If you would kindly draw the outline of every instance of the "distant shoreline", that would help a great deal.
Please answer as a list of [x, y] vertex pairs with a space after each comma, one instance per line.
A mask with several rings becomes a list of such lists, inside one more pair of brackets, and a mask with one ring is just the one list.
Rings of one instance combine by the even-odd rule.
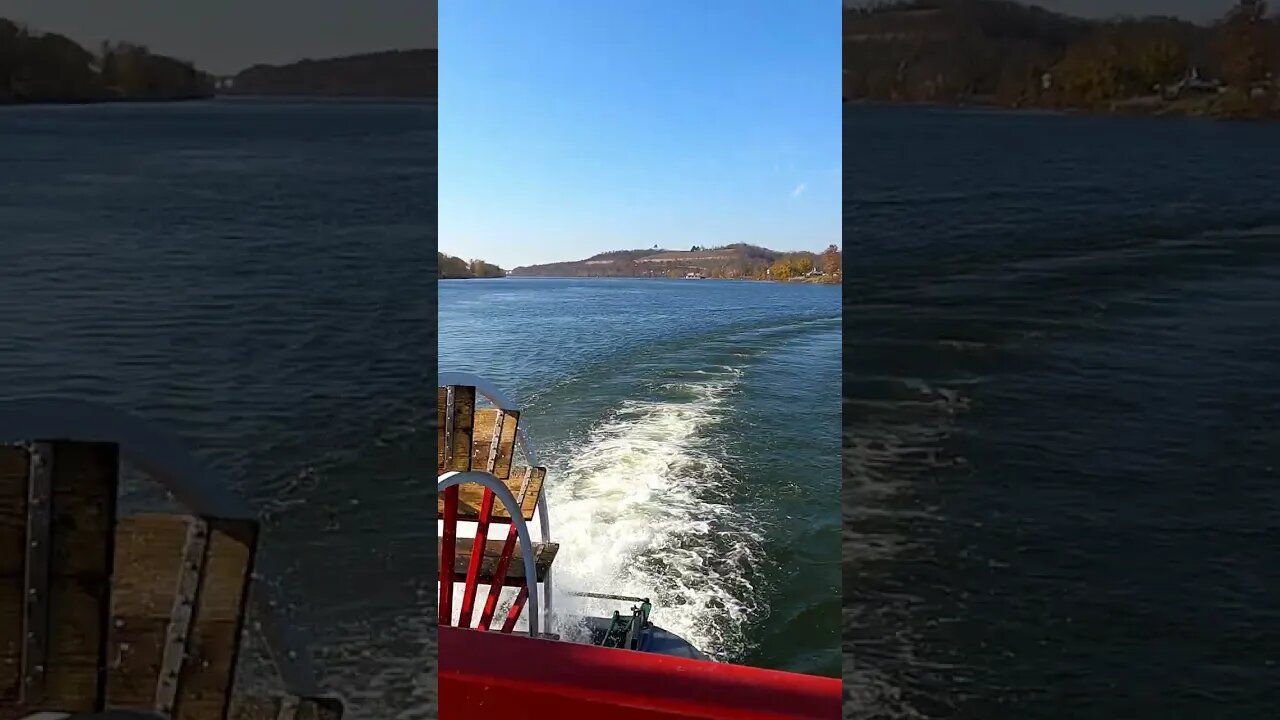
[[0, 107], [76, 106], [124, 104], [168, 104], [210, 101], [249, 102], [295, 102], [300, 105], [310, 103], [391, 104], [434, 105], [438, 101], [434, 98], [427, 98], [409, 96], [399, 97], [347, 96], [324, 97], [326, 96], [272, 95], [231, 95], [216, 94], [174, 98], [93, 98], [41, 100], [35, 101], [0, 101]]
[[66, 106], [100, 105], [113, 104], [157, 104], [161, 103], [168, 104], [172, 103], [191, 102], [214, 99], [214, 96], [193, 96], [191, 97], [169, 98], [146, 98], [142, 97], [126, 98], [87, 98], [65, 99], [45, 99], [29, 101], [0, 101], [0, 107]]
[[517, 279], [550, 280], [635, 280], [656, 281], [705, 282], [710, 281], [818, 285], [842, 285], [842, 279], [833, 282], [820, 279], [800, 278], [782, 280], [742, 277], [736, 278], [708, 277], [697, 280], [686, 278], [668, 277], [632, 276], [562, 276], [540, 275], [509, 275], [501, 277], [438, 278], [437, 282], [461, 280], [494, 280]]
[[234, 101], [258, 101], [267, 100], [275, 102], [288, 101], [303, 104], [309, 102], [339, 102], [355, 104], [397, 103], [410, 104], [433, 104], [437, 103], [437, 98], [420, 96], [378, 96], [356, 95], [334, 95], [330, 96], [318, 95], [284, 94], [273, 95], [267, 94], [251, 94], [217, 93], [211, 99]]
[[342, 101], [436, 103], [438, 96], [438, 51], [430, 48], [379, 51], [318, 60], [306, 59], [285, 65], [256, 64], [231, 76], [219, 76], [197, 69], [192, 62], [150, 52], [145, 46], [124, 42], [105, 42], [93, 51], [58, 33], [33, 31], [21, 23], [0, 17], [0, 53], [5, 65], [0, 82], [0, 106], [95, 105], [113, 103], [204, 101], [227, 97]]
[[1201, 98], [1178, 101], [1161, 101], [1146, 97], [1136, 97], [1130, 99], [1114, 101], [1110, 107], [1098, 108], [1055, 107], [1030, 105], [1016, 106], [996, 103], [927, 101], [890, 101], [859, 99], [844, 99], [843, 104], [849, 106], [937, 109], [952, 110], [975, 110], [1016, 114], [1119, 118], [1149, 117], [1171, 119], [1198, 119], [1231, 122], [1256, 122], [1267, 123], [1280, 122], [1280, 108], [1258, 112], [1254, 114], [1234, 113], [1221, 109]]
[[219, 78], [214, 88], [215, 93], [221, 96], [257, 96], [309, 98], [414, 99], [433, 102], [438, 96], [438, 50], [431, 48], [381, 51], [323, 59], [305, 59], [282, 65], [258, 64], [243, 70], [233, 76]]

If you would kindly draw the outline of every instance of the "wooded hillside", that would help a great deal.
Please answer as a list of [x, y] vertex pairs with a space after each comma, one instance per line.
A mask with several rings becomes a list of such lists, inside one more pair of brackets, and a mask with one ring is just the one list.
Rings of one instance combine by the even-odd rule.
[[1207, 27], [1168, 17], [1085, 20], [1006, 0], [907, 0], [846, 7], [843, 15], [844, 97], [849, 100], [990, 104], [1013, 107], [1037, 107], [1106, 110], [1133, 98], [1181, 99], [1190, 94], [1223, 94], [1219, 110], [1262, 111], [1276, 106], [1277, 94], [1273, 78], [1280, 76], [1280, 20], [1269, 13], [1265, 0], [1244, 0], [1219, 21]]
[[497, 266], [478, 259], [469, 261], [438, 252], [439, 279], [448, 279], [495, 278], [506, 276], [506, 271]]
[[93, 102], [115, 100], [167, 100], [211, 97], [213, 93], [213, 78], [187, 62], [152, 53], [138, 44], [104, 42], [95, 54], [66, 37], [55, 33], [38, 33], [12, 21], [0, 18], [0, 103], [67, 102]]
[[322, 60], [306, 60], [282, 66], [258, 65], [239, 73], [222, 93], [232, 95], [247, 95], [336, 97], [435, 98], [437, 91], [437, 51], [433, 49], [381, 52]]
[[553, 263], [514, 268], [510, 274], [514, 276], [572, 277], [683, 277], [690, 273], [712, 278], [771, 279], [785, 280], [804, 276], [816, 269], [833, 279], [840, 275], [841, 253], [834, 245], [821, 254], [806, 251], [782, 252], [742, 243], [708, 248], [694, 246], [687, 250], [668, 250], [655, 247], [643, 250], [629, 250], [601, 253], [580, 261]]

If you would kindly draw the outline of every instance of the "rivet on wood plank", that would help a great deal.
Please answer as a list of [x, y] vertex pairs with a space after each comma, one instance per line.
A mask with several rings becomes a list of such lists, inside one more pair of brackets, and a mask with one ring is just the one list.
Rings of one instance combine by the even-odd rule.
[[454, 440], [456, 407], [456, 387], [451, 385], [446, 388], [446, 411], [445, 434], [445, 463], [444, 467], [445, 471], [453, 470], [453, 458], [455, 450]]
[[154, 707], [166, 713], [170, 713], [177, 699], [182, 666], [188, 658], [187, 645], [190, 640], [192, 623], [208, 551], [208, 527], [206, 521], [200, 518], [193, 518], [188, 527], [186, 541], [183, 548], [183, 556], [178, 566], [178, 585], [166, 632], [166, 640], [162, 651], [160, 672], [155, 691]]
[[42, 698], [49, 640], [49, 567], [50, 561], [48, 541], [51, 530], [52, 460], [52, 444], [36, 442], [26, 445], [28, 460], [26, 528], [26, 555], [24, 565], [25, 602], [22, 615], [23, 645], [21, 659], [21, 674], [23, 678], [19, 702], [29, 704], [40, 702]]
[[486, 470], [492, 474], [496, 469], [497, 461], [502, 442], [502, 437], [506, 415], [504, 411], [499, 410], [496, 416], [494, 426], [489, 452], [489, 456], [486, 462]]

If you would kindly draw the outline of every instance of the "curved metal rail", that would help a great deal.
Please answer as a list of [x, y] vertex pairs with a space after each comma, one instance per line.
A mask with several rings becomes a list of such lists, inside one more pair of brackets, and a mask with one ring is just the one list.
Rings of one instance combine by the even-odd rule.
[[[55, 397], [0, 401], [0, 443], [9, 444], [24, 442], [34, 439], [108, 443], [117, 445], [121, 455], [160, 484], [192, 512], [201, 515], [230, 519], [257, 520], [257, 515], [243, 501], [228, 491], [219, 477], [196, 460], [181, 439], [131, 414], [85, 401]], [[260, 620], [260, 629], [287, 692], [302, 697], [322, 695], [305, 643], [281, 617], [276, 588], [255, 575], [253, 579], [259, 591], [252, 593]]]
[[[438, 386], [443, 387], [453, 385], [474, 386], [478, 392], [497, 408], [510, 411], [519, 411], [520, 407], [492, 382], [480, 376], [465, 372], [443, 371], [438, 373]], [[549, 514], [546, 501], [544, 484], [541, 495], [536, 502], [542, 543], [552, 543]], [[525, 426], [517, 426], [517, 439], [528, 466], [534, 467], [539, 465], [538, 455], [527, 434]], [[553, 603], [553, 569], [549, 567], [544, 576], [544, 585], [546, 589], [544, 606], [544, 625], [552, 627]]]
[[438, 492], [465, 483], [476, 483], [493, 492], [504, 505], [516, 530], [523, 561], [528, 597], [527, 601], [529, 609], [529, 634], [535, 638], [538, 634], [538, 610], [539, 606], [537, 590], [536, 559], [534, 555], [531, 537], [520, 511], [520, 505], [503, 482], [490, 473], [481, 471], [462, 472], [452, 471], [438, 477]]

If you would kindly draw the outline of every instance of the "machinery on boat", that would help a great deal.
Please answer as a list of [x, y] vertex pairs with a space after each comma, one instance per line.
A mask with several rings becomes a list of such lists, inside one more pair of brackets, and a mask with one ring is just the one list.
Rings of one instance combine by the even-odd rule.
[[[573, 593], [580, 596], [619, 603], [611, 617], [583, 617], [570, 620], [587, 628], [587, 642], [569, 642], [556, 633], [552, 566], [560, 546], [553, 541], [544, 487], [548, 469], [540, 464], [516, 404], [490, 381], [468, 373], [443, 372], [438, 375], [437, 427], [439, 603], [439, 717], [445, 720], [478, 717], [533, 718], [551, 717], [757, 719], [838, 718], [841, 712], [840, 680], [714, 662], [686, 640], [653, 624], [651, 599], [598, 593]], [[499, 630], [493, 631], [496, 614], [504, 614]], [[524, 633], [515, 632], [523, 617]], [[530, 526], [539, 530], [536, 542]]]

